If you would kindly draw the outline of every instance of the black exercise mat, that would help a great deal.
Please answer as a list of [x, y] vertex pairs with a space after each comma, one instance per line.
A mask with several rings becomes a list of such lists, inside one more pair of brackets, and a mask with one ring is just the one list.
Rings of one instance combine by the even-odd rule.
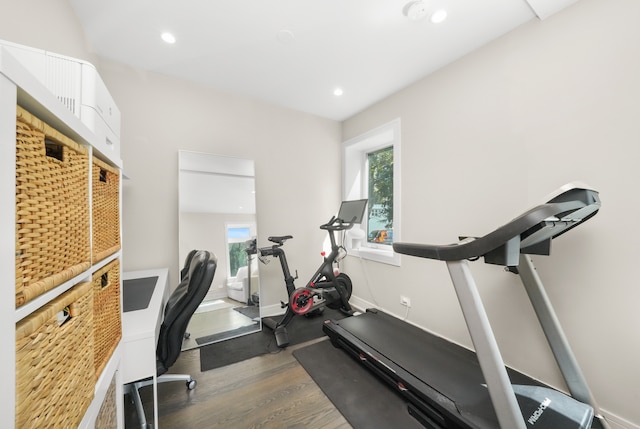
[[227, 339], [233, 338], [244, 334], [249, 332], [253, 332], [257, 331], [259, 327], [257, 323], [252, 324], [254, 325], [248, 325], [244, 326], [231, 330], [202, 337], [196, 338], [196, 343], [199, 345], [203, 345], [222, 340]]
[[140, 278], [124, 280], [123, 283], [123, 312], [135, 311], [147, 308], [154, 291], [158, 278], [157, 275], [153, 277]]
[[333, 346], [330, 341], [325, 340], [294, 351], [293, 355], [350, 424], [356, 429], [386, 428], [423, 429], [425, 428], [407, 412], [407, 403], [402, 397], [344, 351]]
[[[272, 330], [262, 324], [262, 331], [203, 346], [200, 350], [201, 371], [204, 371], [224, 366], [269, 353], [273, 353], [279, 350]], [[322, 329], [323, 322], [327, 319], [337, 320], [346, 317], [341, 311], [326, 308], [323, 314], [309, 317], [301, 316], [295, 316], [290, 322], [287, 327], [289, 339], [289, 345], [299, 344], [325, 335]]]
[[233, 310], [251, 319], [255, 319], [259, 317], [260, 316], [259, 311], [260, 313], [260, 310], [258, 306], [244, 306], [242, 307], [234, 307]]

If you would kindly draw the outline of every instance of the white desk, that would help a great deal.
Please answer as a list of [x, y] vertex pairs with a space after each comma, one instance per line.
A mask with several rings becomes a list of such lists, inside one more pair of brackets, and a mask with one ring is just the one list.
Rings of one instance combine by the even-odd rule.
[[121, 342], [123, 347], [122, 362], [122, 372], [124, 384], [150, 377], [153, 377], [154, 417], [154, 427], [158, 427], [156, 348], [159, 332], [163, 317], [163, 310], [169, 295], [168, 278], [168, 269], [147, 270], [123, 273], [122, 281], [152, 277], [157, 277], [157, 281], [147, 308], [124, 312], [122, 316], [122, 338]]

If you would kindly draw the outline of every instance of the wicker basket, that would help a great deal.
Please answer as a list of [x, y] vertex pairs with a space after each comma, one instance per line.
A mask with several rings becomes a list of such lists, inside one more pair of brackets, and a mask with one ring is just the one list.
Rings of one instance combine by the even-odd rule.
[[[93, 300], [91, 283], [87, 282], [75, 286], [16, 324], [16, 401], [15, 428], [77, 428], [94, 396], [95, 382], [93, 362]], [[65, 310], [70, 317], [62, 324], [60, 315]]]
[[99, 377], [122, 337], [120, 286], [120, 265], [119, 260], [115, 259], [94, 273], [92, 277], [93, 290], [94, 328], [93, 332], [94, 342], [94, 363], [96, 380]]
[[97, 158], [93, 156], [92, 177], [92, 259], [94, 264], [108, 256], [116, 252], [120, 249], [119, 181], [119, 174], [118, 170]]
[[88, 150], [63, 135], [18, 106], [16, 126], [16, 308], [89, 268], [90, 264], [89, 187], [89, 169]]
[[116, 385], [115, 375], [114, 375], [98, 414], [95, 424], [94, 429], [117, 429], [117, 408]]

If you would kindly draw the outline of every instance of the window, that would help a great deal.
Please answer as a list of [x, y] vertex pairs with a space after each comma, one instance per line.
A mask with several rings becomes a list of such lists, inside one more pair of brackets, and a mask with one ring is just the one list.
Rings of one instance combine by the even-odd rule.
[[400, 257], [393, 251], [392, 243], [400, 238], [400, 127], [400, 118], [345, 142], [343, 148], [344, 173], [343, 178], [343, 194], [345, 200], [368, 198], [367, 215], [361, 227], [356, 226], [347, 233], [346, 246], [350, 254], [377, 261], [396, 265], [400, 265]]
[[239, 268], [248, 265], [248, 256], [246, 250], [246, 242], [256, 235], [251, 233], [253, 229], [252, 225], [226, 225], [226, 233], [228, 253], [228, 265], [227, 269], [229, 277], [236, 277]]
[[368, 184], [367, 188], [368, 206], [366, 222], [367, 226], [367, 242], [388, 245], [392, 244], [393, 238], [393, 145], [376, 151], [367, 153], [367, 159], [366, 170], [368, 174], [367, 180]]

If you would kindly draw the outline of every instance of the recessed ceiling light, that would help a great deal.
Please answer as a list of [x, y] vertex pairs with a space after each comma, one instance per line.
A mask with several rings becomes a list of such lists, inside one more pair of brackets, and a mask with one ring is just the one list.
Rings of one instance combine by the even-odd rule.
[[163, 32], [161, 35], [162, 40], [167, 43], [169, 44], [173, 44], [177, 41], [176, 40], [175, 36], [171, 33], [167, 32]]
[[439, 9], [441, 10], [437, 10], [431, 15], [431, 19], [430, 17], [432, 23], [440, 23], [444, 21], [447, 17], [447, 11], [443, 9]]
[[343, 94], [343, 89], [341, 88], [336, 88], [333, 93], [334, 93], [335, 96], [342, 96]]

